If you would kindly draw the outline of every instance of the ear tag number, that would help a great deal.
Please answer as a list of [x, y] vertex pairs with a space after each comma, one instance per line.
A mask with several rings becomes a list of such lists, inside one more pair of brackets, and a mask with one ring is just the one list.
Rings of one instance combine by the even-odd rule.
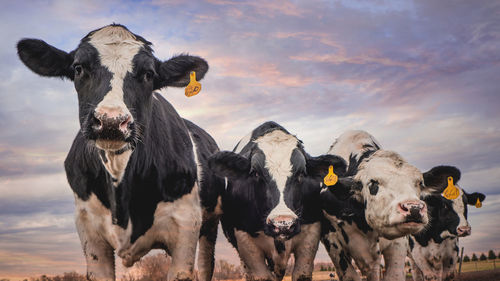
[[460, 193], [458, 188], [454, 185], [453, 181], [453, 177], [449, 176], [451, 177], [448, 177], [448, 185], [443, 192], [442, 195], [445, 198], [451, 200], [458, 198], [458, 197]]
[[482, 206], [482, 204], [480, 200], [479, 199], [478, 197], [477, 200], [475, 204], [476, 209], [477, 208], [481, 208]]
[[201, 85], [200, 83], [196, 81], [196, 75], [195, 71], [191, 71], [190, 74], [190, 81], [188, 85], [186, 86], [185, 91], [185, 95], [188, 97], [190, 97], [198, 94], [201, 90]]
[[336, 184], [338, 180], [338, 176], [334, 173], [332, 164], [329, 167], [329, 171], [327, 175], [325, 176], [324, 180], [324, 184], [327, 186], [332, 186]]

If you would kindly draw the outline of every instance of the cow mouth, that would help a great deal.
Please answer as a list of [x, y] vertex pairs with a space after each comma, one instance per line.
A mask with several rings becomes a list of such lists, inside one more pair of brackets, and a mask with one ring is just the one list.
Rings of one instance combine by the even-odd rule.
[[125, 149], [129, 146], [129, 143], [125, 141], [117, 140], [101, 139], [97, 139], [95, 142], [97, 148], [108, 151], [119, 151]]

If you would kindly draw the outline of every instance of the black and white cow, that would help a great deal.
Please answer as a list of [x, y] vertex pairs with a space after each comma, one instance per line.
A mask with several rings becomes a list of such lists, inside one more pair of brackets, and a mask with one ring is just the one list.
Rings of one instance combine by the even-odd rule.
[[[454, 280], [456, 269], [456, 265], [458, 258], [458, 238], [467, 236], [471, 234], [471, 228], [467, 219], [468, 205], [475, 205], [478, 199], [481, 203], [485, 198], [484, 194], [475, 192], [471, 194], [466, 193], [457, 183], [460, 179], [461, 173], [456, 167], [448, 166], [437, 166], [424, 173], [424, 178], [426, 190], [430, 193], [423, 198], [429, 209], [429, 224], [422, 232], [408, 236], [409, 247], [408, 252], [411, 260], [414, 280]], [[442, 192], [448, 186], [447, 179], [449, 176], [453, 177], [454, 185], [458, 188], [460, 195], [455, 199], [450, 200], [443, 197]]]
[[230, 242], [237, 250], [246, 271], [248, 280], [279, 280], [283, 278], [290, 255], [294, 254], [295, 262], [292, 280], [311, 280], [312, 276], [314, 258], [319, 244], [321, 210], [319, 200], [320, 185], [327, 173], [330, 165], [335, 166], [337, 174], [342, 175], [346, 167], [345, 162], [336, 156], [326, 155], [311, 157], [305, 152], [301, 141], [275, 122], [266, 122], [255, 129], [238, 143], [233, 152], [220, 152], [209, 158], [209, 166], [217, 174], [228, 178], [227, 187], [222, 196], [222, 215], [221, 220], [224, 233]]
[[346, 160], [348, 165], [345, 181], [341, 179], [336, 185], [322, 189], [321, 196], [325, 218], [322, 229], [322, 241], [338, 271], [340, 280], [362, 280], [350, 262], [353, 258], [361, 271], [369, 280], [379, 280], [380, 274], [380, 258], [379, 237], [393, 239], [421, 231], [428, 222], [427, 211], [425, 203], [419, 199], [423, 184], [422, 173], [416, 168], [408, 163], [397, 153], [381, 149], [380, 145], [371, 135], [364, 131], [347, 131], [338, 138], [331, 147], [327, 154], [337, 155]]
[[[186, 55], [177, 56], [163, 62], [154, 57], [150, 42], [131, 32], [123, 25], [113, 24], [93, 31], [83, 38], [76, 49], [68, 53], [37, 39], [23, 39], [17, 45], [19, 57], [28, 68], [42, 76], [67, 78], [73, 81], [78, 95], [80, 128], [65, 162], [67, 177], [75, 196], [76, 210], [76, 225], [86, 260], [88, 280], [115, 280], [115, 267], [114, 252], [121, 258], [125, 266], [130, 266], [153, 248], [164, 248], [172, 258], [172, 265], [169, 272], [169, 280], [192, 280], [196, 246], [202, 224], [202, 213], [207, 214], [214, 211], [213, 195], [217, 188], [225, 188], [223, 179], [214, 177], [206, 167], [207, 158], [218, 150], [216, 143], [207, 133], [194, 124], [180, 117], [170, 103], [154, 91], [167, 86], [182, 87], [188, 84], [191, 71], [195, 71], [198, 79], [202, 79], [208, 69], [207, 63], [202, 58]], [[208, 232], [201, 238], [200, 265], [209, 267], [201, 272], [206, 275], [205, 280], [211, 280], [210, 265], [213, 261], [214, 234]]]

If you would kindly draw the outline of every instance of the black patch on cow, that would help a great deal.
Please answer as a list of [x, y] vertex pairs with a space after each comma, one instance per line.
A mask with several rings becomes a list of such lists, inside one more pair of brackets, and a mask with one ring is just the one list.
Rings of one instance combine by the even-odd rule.
[[93, 254], [91, 254], [91, 256], [92, 260], [97, 261], [98, 261], [98, 259], [97, 255]]
[[375, 195], [377, 194], [379, 189], [379, 185], [378, 181], [374, 180], [371, 180], [369, 184], [369, 190], [371, 195]]
[[272, 272], [274, 271], [275, 264], [272, 258], [266, 257], [266, 262], [269, 270]]
[[380, 250], [377, 250], [376, 254], [377, 252], [377, 255], [380, 255]]
[[414, 241], [412, 237], [410, 236], [408, 236], [408, 238], [410, 250], [413, 250], [414, 246]]
[[349, 238], [347, 234], [346, 233], [343, 228], [340, 228], [341, 232], [341, 233], [346, 244], [346, 246], [349, 242]]
[[332, 246], [336, 249], [338, 249], [339, 248], [337, 244], [336, 243], [332, 243]]
[[431, 189], [437, 193], [441, 193], [447, 187], [448, 183], [447, 179], [449, 176], [453, 177], [453, 184], [457, 184], [460, 179], [461, 174], [459, 169], [455, 167], [451, 166], [437, 166], [424, 173], [423, 172], [424, 183], [426, 187]]
[[459, 251], [459, 247], [456, 245], [455, 244], [454, 251], [458, 253]]
[[326, 237], [322, 237], [321, 241], [325, 247], [326, 251], [329, 252], [330, 250], [331, 245], [329, 240], [328, 237], [329, 236], [324, 236]]
[[104, 163], [107, 163], [108, 161], [107, 156], [106, 158], [106, 154], [104, 150], [99, 150], [99, 153], [101, 158]]
[[279, 254], [283, 253], [285, 250], [285, 246], [283, 241], [276, 239], [274, 239], [274, 244], [276, 249], [278, 253]]
[[456, 229], [459, 223], [459, 217], [453, 208], [453, 202], [445, 198], [439, 194], [424, 197], [423, 199], [427, 206], [428, 210], [429, 223], [427, 227], [419, 233], [413, 235], [414, 239], [422, 246], [426, 247], [431, 239], [440, 244], [444, 239], [439, 235], [446, 230], [452, 234], [457, 235]]
[[378, 150], [369, 150], [362, 153], [358, 161], [358, 155], [352, 154], [349, 157], [349, 165], [347, 169], [346, 176], [353, 176], [357, 174], [359, 165], [366, 159], [367, 159], [377, 151]]
[[449, 262], [450, 266], [453, 265], [454, 261], [453, 257], [452, 259], [451, 257]]
[[342, 271], [345, 272], [347, 270], [348, 266], [348, 262], [349, 262], [348, 258], [343, 250], [342, 249], [339, 256], [340, 259], [339, 263]]

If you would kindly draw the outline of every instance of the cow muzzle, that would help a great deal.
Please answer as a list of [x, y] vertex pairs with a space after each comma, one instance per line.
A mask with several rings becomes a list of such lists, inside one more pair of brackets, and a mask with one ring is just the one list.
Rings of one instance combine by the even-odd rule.
[[471, 233], [471, 227], [469, 226], [461, 226], [457, 228], [457, 233], [458, 237], [462, 237], [469, 236]]
[[113, 150], [120, 149], [126, 145], [126, 140], [131, 134], [133, 122], [133, 119], [131, 115], [118, 108], [106, 108], [102, 107], [95, 110], [94, 114], [90, 118], [90, 129], [96, 140], [96, 144], [99, 148], [107, 150]]
[[300, 232], [300, 225], [297, 218], [293, 216], [285, 215], [281, 215], [273, 218], [268, 218], [266, 221], [265, 233], [275, 238], [285, 240], [289, 239]]
[[427, 214], [427, 208], [425, 203], [421, 201], [408, 200], [410, 201], [405, 201], [398, 204], [398, 210], [400, 214], [404, 217], [404, 223], [422, 223], [424, 222], [424, 218]]

